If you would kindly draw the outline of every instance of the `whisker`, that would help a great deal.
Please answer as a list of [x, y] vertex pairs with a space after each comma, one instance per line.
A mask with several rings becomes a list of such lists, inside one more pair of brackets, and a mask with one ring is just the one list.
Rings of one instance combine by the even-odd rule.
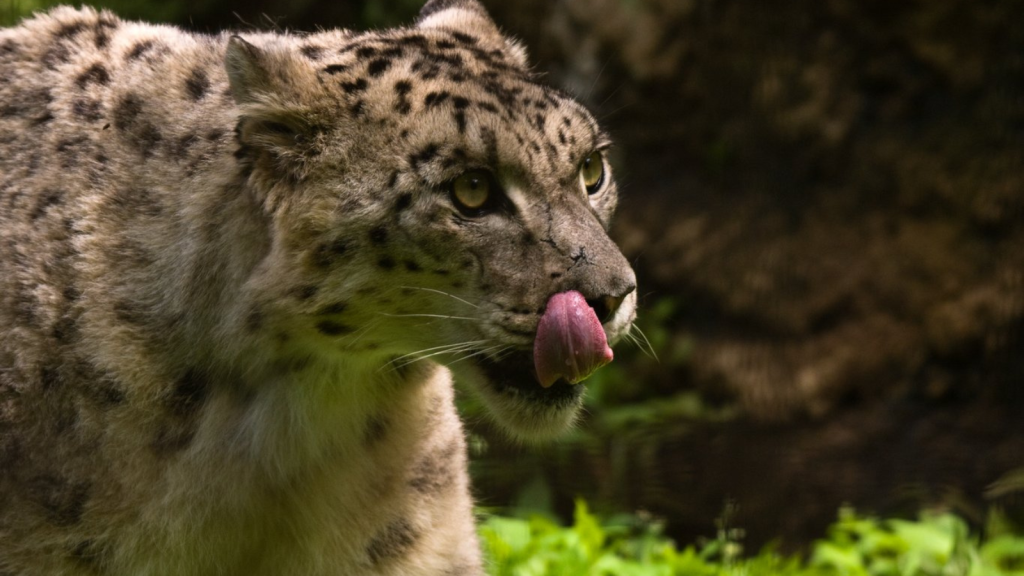
[[602, 65], [599, 71], [595, 76], [593, 81], [586, 94], [581, 100], [588, 101], [593, 92], [605, 69], [610, 62], [612, 56], [608, 56]]
[[353, 348], [364, 337], [369, 334], [371, 330], [379, 325], [382, 320], [380, 319], [375, 319], [367, 323], [354, 333], [348, 336], [350, 340], [345, 344], [345, 348]]
[[444, 354], [460, 354], [464, 352], [471, 351], [472, 346], [464, 346], [459, 348], [447, 349], [433, 353], [428, 354], [411, 359], [407, 362], [403, 362], [395, 365], [393, 360], [384, 366], [393, 365], [391, 370], [396, 370], [410, 365], [411, 364], [432, 358]]
[[496, 345], [488, 348], [482, 349], [462, 356], [452, 361], [450, 364], [454, 364], [475, 357], [475, 356], [486, 355], [490, 353], [495, 350], [501, 351], [510, 347], [506, 345]]
[[[656, 361], [660, 363], [660, 359], [658, 357], [649, 340], [642, 330], [634, 323], [631, 327], [630, 331], [626, 334], [633, 337], [641, 351], [651, 357]], [[632, 334], [635, 331], [643, 341], [643, 343]]]
[[600, 110], [603, 106], [609, 102], [614, 95], [618, 92], [621, 87], [626, 84], [619, 84], [611, 93], [607, 95], [605, 99], [595, 108]]
[[425, 352], [442, 351], [442, 352], [446, 349], [451, 349], [477, 345], [489, 342], [486, 338], [485, 339], [477, 340], [462, 342], [461, 343], [447, 344], [423, 349], [396, 357], [391, 360], [392, 363], [396, 361], [421, 354]]
[[412, 314], [401, 314], [383, 313], [382, 311], [381, 315], [389, 317], [424, 317], [445, 319], [462, 320], [477, 321], [480, 319], [469, 317], [456, 316], [437, 314], [418, 313]]
[[401, 288], [406, 289], [411, 289], [424, 291], [438, 294], [446, 296], [458, 301], [466, 304], [475, 308], [478, 308], [479, 306], [459, 297], [449, 293], [439, 290], [430, 288], [411, 286], [401, 286]]
[[[486, 343], [488, 340], [480, 340], [435, 347], [404, 355], [394, 359], [384, 366], [392, 365], [392, 369], [396, 370], [413, 363], [443, 354], [457, 354], [472, 350], [481, 343]], [[411, 358], [409, 361], [399, 363], [398, 361], [405, 358]], [[427, 355], [423, 353], [433, 351]]]
[[484, 355], [491, 351], [503, 347], [500, 343], [492, 346], [488, 346], [484, 348], [476, 349], [476, 351], [468, 351], [467, 350], [468, 354], [464, 354], [455, 360], [454, 359], [453, 364], [476, 356]]
[[516, 351], [514, 346], [507, 346], [506, 348], [495, 353], [494, 352], [493, 361], [501, 361], [507, 358]]
[[618, 107], [611, 111], [605, 112], [600, 116], [599, 121], [604, 122], [610, 117], [622, 110], [630, 107], [631, 106], [630, 102]]

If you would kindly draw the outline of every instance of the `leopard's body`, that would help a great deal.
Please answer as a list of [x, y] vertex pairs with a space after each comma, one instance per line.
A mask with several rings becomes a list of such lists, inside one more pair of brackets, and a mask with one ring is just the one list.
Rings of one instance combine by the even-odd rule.
[[[196, 35], [168, 27], [125, 22], [106, 12], [60, 8], [0, 32], [0, 575], [481, 575], [466, 469], [465, 440], [454, 405], [450, 363], [515, 436], [544, 438], [570, 424], [580, 402], [579, 387], [539, 388], [532, 374], [530, 346], [547, 298], [558, 291], [577, 290], [604, 310], [609, 341], [629, 330], [635, 305], [634, 273], [605, 233], [617, 196], [609, 174], [591, 191], [580, 184], [580, 163], [608, 143], [590, 115], [567, 96], [534, 83], [521, 48], [503, 37], [474, 0], [431, 0], [413, 27], [367, 33]], [[494, 178], [489, 205], [471, 210], [450, 192], [452, 180], [474, 169]]]

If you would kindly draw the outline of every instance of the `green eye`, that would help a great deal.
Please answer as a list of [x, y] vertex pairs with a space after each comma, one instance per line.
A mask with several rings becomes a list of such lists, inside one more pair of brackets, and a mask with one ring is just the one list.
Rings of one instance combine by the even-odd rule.
[[481, 170], [475, 170], [464, 173], [453, 181], [451, 185], [451, 195], [455, 203], [463, 210], [472, 212], [481, 210], [487, 205], [493, 193], [491, 186], [491, 179], [489, 174]]
[[594, 194], [600, 189], [605, 176], [603, 155], [600, 151], [595, 151], [586, 158], [583, 162], [580, 169], [580, 178], [588, 194]]

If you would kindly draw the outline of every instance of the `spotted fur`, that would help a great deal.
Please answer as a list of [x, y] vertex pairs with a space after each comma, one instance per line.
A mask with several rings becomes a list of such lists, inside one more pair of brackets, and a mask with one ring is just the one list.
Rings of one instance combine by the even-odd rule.
[[[543, 390], [532, 375], [531, 347], [539, 318], [552, 293], [578, 289], [602, 312], [612, 342], [630, 328], [636, 299], [634, 273], [605, 232], [617, 199], [611, 175], [590, 195], [579, 180], [581, 162], [609, 142], [589, 113], [565, 95], [536, 83], [521, 46], [504, 37], [475, 0], [430, 0], [412, 27], [368, 33], [197, 35], [166, 27], [125, 22], [106, 12], [58, 8], [0, 32], [0, 575], [480, 575], [462, 429], [454, 408], [450, 366], [489, 406], [496, 420], [519, 438], [545, 438], [572, 424], [582, 389], [562, 383]], [[484, 170], [495, 185], [486, 211], [465, 210], [450, 192], [450, 182], [470, 170]]]

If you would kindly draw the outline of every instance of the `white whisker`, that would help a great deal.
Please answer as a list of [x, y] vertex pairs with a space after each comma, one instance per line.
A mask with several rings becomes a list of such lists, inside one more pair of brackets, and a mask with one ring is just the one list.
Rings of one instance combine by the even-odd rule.
[[459, 297], [449, 293], [439, 290], [430, 288], [411, 286], [402, 286], [399, 288], [407, 289], [411, 289], [424, 291], [438, 294], [446, 296], [475, 308], [478, 308], [479, 306]]
[[419, 313], [411, 314], [401, 314], [383, 313], [382, 311], [381, 315], [389, 317], [423, 317], [445, 319], [461, 320], [478, 321], [478, 318], [467, 317], [436, 314]]
[[422, 354], [426, 352], [432, 352], [439, 351], [443, 352], [452, 349], [470, 347], [481, 344], [485, 344], [490, 341], [486, 339], [480, 339], [482, 340], [477, 340], [451, 344], [447, 344], [424, 349], [398, 356], [392, 359], [391, 363]]
[[393, 362], [387, 365], [391, 365], [393, 370], [397, 370], [414, 363], [432, 358], [438, 356], [446, 354], [456, 354], [470, 350], [473, 348], [459, 348], [461, 349], [445, 350], [439, 351], [432, 353], [419, 356], [410, 359], [404, 362], [396, 364]]
[[598, 73], [594, 77], [594, 79], [586, 94], [581, 100], [585, 101], [589, 101], [592, 94], [605, 69], [609, 63], [611, 59], [610, 55], [602, 65]]
[[492, 358], [495, 361], [501, 361], [503, 360], [515, 352], [515, 347], [511, 346], [506, 347], [506, 348], [495, 353]]
[[354, 348], [360, 341], [364, 337], [375, 327], [381, 323], [381, 319], [375, 319], [375, 320], [368, 322], [354, 333], [348, 336], [350, 340], [346, 343], [345, 348]]
[[498, 354], [512, 346], [506, 345], [496, 345], [461, 356], [450, 363], [453, 364], [475, 357], [475, 356], [486, 355], [490, 357], [493, 354]]
[[[648, 338], [639, 327], [634, 323], [627, 334], [629, 336], [633, 339], [641, 350], [656, 361], [660, 363], [660, 361]], [[643, 341], [642, 343], [633, 333], [635, 331]]]
[[496, 345], [491, 347], [473, 352], [462, 356], [453, 360], [448, 364], [449, 366], [478, 356], [485, 356], [489, 359], [495, 361], [499, 360], [503, 354], [512, 350], [514, 346], [508, 345]]

